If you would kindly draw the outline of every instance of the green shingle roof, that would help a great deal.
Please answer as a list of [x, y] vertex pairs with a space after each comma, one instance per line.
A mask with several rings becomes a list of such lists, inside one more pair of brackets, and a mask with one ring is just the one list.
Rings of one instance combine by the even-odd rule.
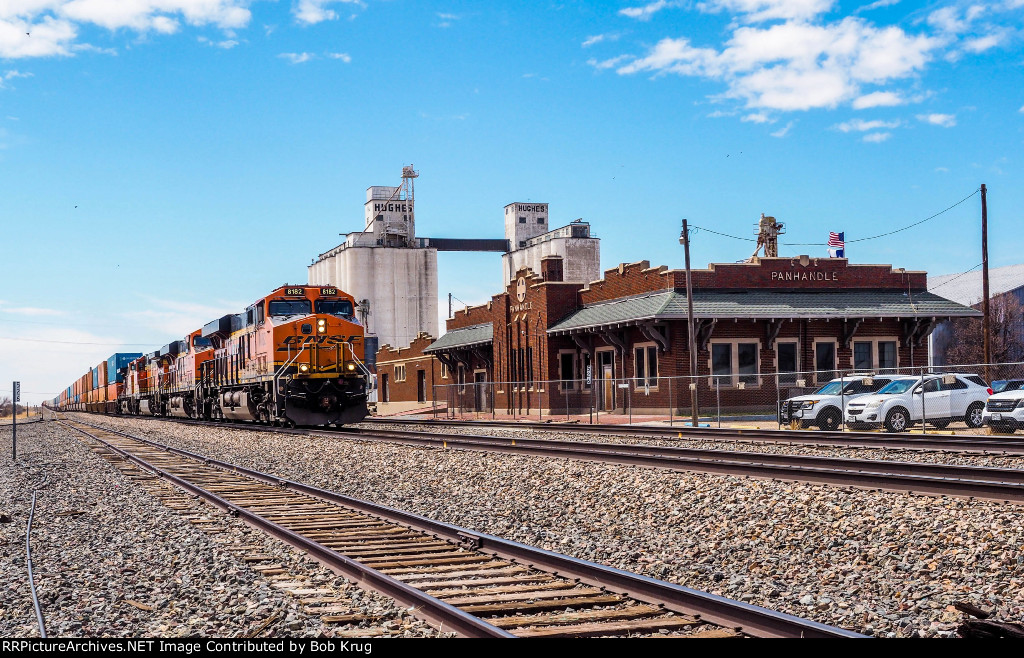
[[489, 324], [481, 324], [448, 331], [428, 347], [424, 349], [424, 353], [471, 347], [477, 345], [491, 343], [493, 339], [493, 326]]
[[[782, 318], [827, 318], [831, 319], [885, 317], [976, 317], [982, 315], [977, 311], [929, 292], [914, 292], [909, 295], [900, 291], [889, 290], [885, 291], [799, 292], [754, 290], [750, 291], [697, 291], [694, 295], [694, 316], [700, 319], [746, 318], [751, 319]], [[687, 301], [684, 291], [666, 290], [647, 294], [594, 304], [578, 309], [549, 328], [548, 333], [570, 333], [577, 330], [629, 324], [652, 320], [685, 319], [687, 315]]]

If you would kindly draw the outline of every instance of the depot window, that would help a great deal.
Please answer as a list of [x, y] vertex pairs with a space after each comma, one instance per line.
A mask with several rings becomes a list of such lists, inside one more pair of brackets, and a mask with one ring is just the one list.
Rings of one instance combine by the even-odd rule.
[[634, 357], [635, 379], [634, 386], [638, 388], [643, 387], [656, 387], [658, 383], [658, 359], [657, 348], [654, 344], [646, 345], [636, 346], [634, 350]]
[[312, 306], [310, 300], [305, 299], [301, 300], [279, 300], [271, 301], [269, 305], [270, 316], [276, 316], [307, 315], [311, 314]]
[[319, 314], [329, 314], [347, 318], [351, 318], [353, 313], [352, 303], [348, 300], [338, 300], [318, 299], [315, 303], [315, 312]]
[[575, 351], [559, 351], [559, 377], [562, 390], [574, 390], [576, 383], [576, 356]]
[[396, 365], [394, 369], [396, 382], [401, 382], [406, 380], [406, 367], [403, 363], [403, 365]]
[[897, 339], [889, 337], [888, 338], [871, 339], [853, 342], [854, 361], [854, 369], [861, 371], [893, 372], [897, 366]]
[[798, 341], [776, 341], [777, 365], [776, 369], [779, 374], [779, 379], [780, 383], [793, 384], [796, 380], [796, 374], [799, 368], [798, 351]]
[[736, 387], [741, 383], [746, 387], [759, 385], [759, 358], [760, 344], [756, 342], [732, 341], [716, 341], [711, 344], [710, 348], [711, 356], [709, 365], [713, 376], [709, 385], [723, 387]]
[[835, 341], [815, 341], [814, 346], [814, 363], [816, 382], [822, 384], [829, 381], [835, 377], [836, 359], [837, 345]]

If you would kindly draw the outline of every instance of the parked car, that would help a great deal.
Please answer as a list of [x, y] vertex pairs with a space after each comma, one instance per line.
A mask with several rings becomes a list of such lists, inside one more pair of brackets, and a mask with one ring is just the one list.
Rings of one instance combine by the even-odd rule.
[[1010, 390], [1017, 390], [1024, 386], [1024, 379], [1009, 379], [1007, 380], [997, 380], [992, 382], [990, 387], [995, 395], [996, 394]]
[[982, 425], [986, 401], [993, 392], [979, 375], [963, 374], [940, 374], [896, 379], [875, 394], [863, 396], [855, 399], [846, 405], [846, 421], [850, 427], [883, 428], [890, 432], [902, 432], [921, 422], [925, 422], [943, 430], [953, 421], [962, 421], [974, 429]]
[[855, 373], [830, 381], [813, 393], [789, 398], [780, 402], [779, 417], [782, 424], [798, 421], [804, 429], [815, 425], [822, 430], [831, 431], [837, 429], [842, 420], [842, 412], [845, 402], [858, 397], [877, 392], [892, 381], [897, 375], [874, 375], [870, 373], [859, 374]]
[[1013, 380], [1017, 382], [1016, 387], [1004, 386], [993, 395], [988, 398], [983, 416], [983, 423], [997, 433], [1013, 433], [1019, 428], [1024, 428], [1024, 380]]

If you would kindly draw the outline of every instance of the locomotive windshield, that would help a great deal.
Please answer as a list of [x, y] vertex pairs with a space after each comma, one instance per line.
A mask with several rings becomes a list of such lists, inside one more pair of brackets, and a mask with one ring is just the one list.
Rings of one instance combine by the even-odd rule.
[[198, 335], [193, 338], [193, 344], [196, 350], [202, 350], [207, 348], [212, 347], [212, 341], [208, 338]]
[[307, 315], [311, 314], [311, 303], [307, 298], [300, 300], [277, 300], [269, 302], [269, 312], [271, 316]]
[[346, 300], [338, 300], [318, 299], [315, 303], [315, 309], [317, 314], [329, 314], [346, 317], [351, 317], [353, 313], [352, 305], [350, 301]]

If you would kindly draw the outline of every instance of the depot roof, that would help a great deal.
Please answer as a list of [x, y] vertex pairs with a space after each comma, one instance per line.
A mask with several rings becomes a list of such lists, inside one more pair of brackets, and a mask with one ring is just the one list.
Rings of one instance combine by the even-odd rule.
[[[981, 313], [971, 308], [929, 292], [849, 290], [840, 292], [803, 292], [750, 290], [724, 291], [695, 291], [693, 302], [695, 319], [836, 319], [859, 318], [922, 318], [980, 317]], [[589, 329], [610, 328], [661, 320], [685, 320], [687, 316], [687, 299], [684, 291], [666, 290], [588, 305], [571, 313], [548, 329], [549, 334], [567, 334]]]
[[428, 347], [422, 350], [426, 353], [466, 348], [491, 343], [493, 339], [493, 327], [491, 323], [487, 323], [447, 331], [447, 332]]

